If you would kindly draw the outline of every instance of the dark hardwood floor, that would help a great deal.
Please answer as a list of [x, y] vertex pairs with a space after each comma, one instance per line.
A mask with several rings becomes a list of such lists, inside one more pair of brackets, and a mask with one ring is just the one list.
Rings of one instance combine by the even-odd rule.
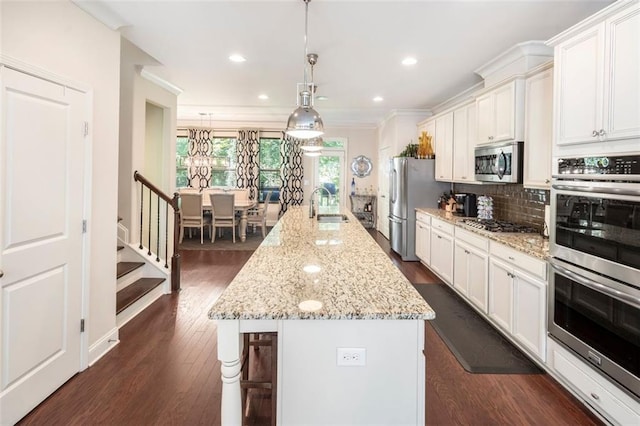
[[[120, 343], [92, 367], [76, 375], [22, 420], [20, 425], [220, 425], [220, 365], [216, 358], [216, 326], [206, 315], [208, 309], [253, 253], [246, 251], [190, 251], [182, 251], [182, 291], [162, 298], [120, 330]], [[431, 327], [426, 325], [427, 382], [426, 387], [426, 418], [429, 425], [469, 424], [486, 425], [592, 425], [601, 423], [547, 375], [482, 375], [466, 373]], [[402, 262], [396, 254], [390, 252], [387, 240], [372, 231], [373, 236], [412, 283], [428, 284], [440, 281], [428, 269], [416, 262]], [[268, 395], [255, 394], [250, 403], [251, 424], [268, 424], [270, 403]], [[252, 367], [259, 376], [267, 371], [270, 356], [268, 348], [260, 350]]]

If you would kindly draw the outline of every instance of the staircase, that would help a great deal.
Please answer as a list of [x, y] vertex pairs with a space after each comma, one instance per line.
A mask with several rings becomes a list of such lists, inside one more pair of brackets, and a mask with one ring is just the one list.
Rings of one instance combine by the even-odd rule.
[[137, 249], [125, 243], [120, 240], [118, 246], [116, 296], [116, 322], [119, 329], [121, 327], [150, 305], [161, 296], [171, 292], [169, 284], [169, 272], [158, 267]]

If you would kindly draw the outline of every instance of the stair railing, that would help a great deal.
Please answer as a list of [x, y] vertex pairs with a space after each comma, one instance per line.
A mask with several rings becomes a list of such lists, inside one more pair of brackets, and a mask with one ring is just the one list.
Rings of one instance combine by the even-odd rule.
[[[147, 255], [153, 256], [152, 247], [155, 242], [155, 250], [156, 262], [164, 262], [164, 267], [168, 269], [169, 247], [169, 206], [173, 211], [173, 252], [171, 256], [171, 285], [172, 291], [180, 291], [180, 255], [178, 250], [180, 226], [179, 194], [175, 193], [170, 197], [139, 173], [134, 171], [134, 181], [141, 183], [140, 204], [140, 228], [139, 249], [144, 250], [145, 239], [143, 236], [145, 213], [147, 225], [146, 234], [147, 234], [146, 243]], [[164, 209], [164, 240], [161, 235], [161, 213]], [[159, 256], [164, 247], [164, 260]], [[149, 204], [145, 208], [145, 196]], [[148, 195], [144, 195], [146, 186]], [[155, 218], [155, 230], [152, 226]], [[154, 235], [154, 240], [152, 243], [152, 235]]]

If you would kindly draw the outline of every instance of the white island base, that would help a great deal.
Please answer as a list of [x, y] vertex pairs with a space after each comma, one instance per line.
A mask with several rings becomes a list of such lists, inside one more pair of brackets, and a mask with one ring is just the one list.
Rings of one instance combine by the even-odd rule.
[[[424, 319], [406, 320], [218, 320], [218, 357], [222, 365], [222, 400], [221, 407], [222, 425], [241, 425], [240, 372], [240, 356], [242, 352], [241, 333], [274, 331], [278, 333], [277, 425], [425, 425], [425, 388]], [[365, 366], [338, 366], [338, 348], [365, 348]]]

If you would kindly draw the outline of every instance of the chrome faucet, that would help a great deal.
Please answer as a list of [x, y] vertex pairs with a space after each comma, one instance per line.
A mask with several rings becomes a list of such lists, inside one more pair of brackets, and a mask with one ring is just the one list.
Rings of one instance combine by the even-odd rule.
[[315, 216], [314, 201], [314, 194], [320, 190], [324, 190], [327, 194], [329, 197], [329, 203], [330, 203], [332, 196], [330, 192], [324, 187], [316, 187], [312, 192], [310, 196], [309, 211], [309, 218], [313, 218]]

